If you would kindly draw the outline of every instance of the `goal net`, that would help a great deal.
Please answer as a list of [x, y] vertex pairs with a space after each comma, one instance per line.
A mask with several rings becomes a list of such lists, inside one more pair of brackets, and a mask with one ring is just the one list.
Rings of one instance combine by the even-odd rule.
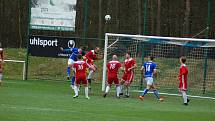
[[[146, 60], [148, 56], [154, 56], [158, 67], [157, 66], [158, 75], [155, 79], [155, 83], [161, 94], [178, 95], [178, 73], [180, 66], [179, 60], [180, 56], [186, 56], [187, 60], [186, 64], [189, 68], [188, 83], [188, 91], [189, 95], [193, 96], [206, 97], [215, 97], [215, 67], [214, 69], [215, 61], [215, 40], [209, 39], [180, 38], [172, 37], [145, 36], [137, 35], [115, 34], [107, 33], [106, 32], [105, 39], [104, 56], [103, 73], [102, 90], [104, 91], [106, 83], [107, 76], [106, 67], [107, 62], [111, 60], [114, 53], [118, 56], [119, 61], [123, 63], [125, 59], [125, 53], [130, 51], [132, 58], [136, 59], [138, 67], [135, 70], [135, 76], [132, 85], [131, 90], [135, 92], [141, 92], [145, 88], [146, 84], [141, 74], [140, 69], [142, 65]], [[123, 77], [122, 76], [123, 72], [119, 72], [119, 78]]]

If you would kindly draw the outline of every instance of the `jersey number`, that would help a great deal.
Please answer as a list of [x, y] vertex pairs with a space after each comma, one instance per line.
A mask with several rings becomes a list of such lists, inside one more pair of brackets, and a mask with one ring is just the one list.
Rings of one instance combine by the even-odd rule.
[[115, 69], [116, 64], [110, 64], [110, 69]]
[[78, 65], [78, 70], [83, 70], [83, 65]]
[[151, 65], [146, 65], [146, 72], [150, 72], [151, 70]]

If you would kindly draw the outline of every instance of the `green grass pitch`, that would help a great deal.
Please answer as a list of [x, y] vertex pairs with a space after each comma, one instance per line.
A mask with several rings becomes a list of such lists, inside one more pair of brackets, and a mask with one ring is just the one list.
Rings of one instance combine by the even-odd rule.
[[[189, 106], [182, 105], [182, 97], [177, 97], [171, 96], [165, 97], [165, 102], [157, 102], [151, 94], [147, 95], [145, 100], [141, 101], [135, 98], [125, 99], [115, 99], [113, 95], [108, 95], [107, 98], [103, 98], [100, 89], [99, 91], [100, 85], [94, 85], [94, 94], [89, 97], [91, 97], [90, 101], [84, 98], [83, 94], [77, 99], [73, 99], [73, 92], [70, 88], [68, 82], [40, 81], [34, 81], [30, 80], [26, 81], [16, 80], [5, 80], [3, 85], [0, 89], [0, 121], [215, 121], [215, 100], [199, 99], [191, 98], [191, 102]], [[139, 94], [137, 94], [133, 97], [135, 97]], [[83, 88], [80, 89], [83, 91]]]

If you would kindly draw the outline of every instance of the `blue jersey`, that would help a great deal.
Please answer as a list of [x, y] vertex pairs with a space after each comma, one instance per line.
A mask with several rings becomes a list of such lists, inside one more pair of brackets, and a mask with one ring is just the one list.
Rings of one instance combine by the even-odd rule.
[[143, 66], [145, 70], [145, 78], [149, 77], [153, 77], [153, 73], [155, 69], [156, 71], [157, 64], [151, 61], [147, 61], [149, 62], [145, 62]]
[[79, 53], [78, 49], [79, 50], [78, 48], [72, 48], [70, 49], [64, 49], [63, 51], [67, 52], [71, 52], [71, 54], [69, 58], [70, 59], [75, 60], [73, 61], [77, 61], [77, 56]]
[[78, 48], [71, 48], [71, 50], [72, 54], [70, 55], [69, 59], [71, 59], [75, 61], [77, 61], [77, 56], [79, 53]]

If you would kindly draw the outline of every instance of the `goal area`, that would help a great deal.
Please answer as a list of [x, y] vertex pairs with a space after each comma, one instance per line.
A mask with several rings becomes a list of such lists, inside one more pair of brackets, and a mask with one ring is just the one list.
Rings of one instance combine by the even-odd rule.
[[[110, 33], [106, 33], [105, 35], [104, 58], [103, 67], [102, 90], [104, 91], [106, 83], [107, 75], [107, 70], [106, 66], [107, 62], [112, 59], [112, 55], [116, 54], [118, 56], [118, 60], [123, 63], [125, 59], [125, 52], [131, 52], [131, 57], [135, 59], [137, 63], [137, 67], [135, 70], [135, 74], [134, 79], [131, 85], [131, 92], [142, 92], [146, 85], [145, 81], [142, 77], [140, 70], [142, 64], [146, 61], [148, 56], [152, 56], [156, 58], [154, 60], [157, 64], [157, 70], [158, 74], [154, 81], [157, 87], [161, 94], [174, 95], [178, 95], [178, 74], [180, 66], [179, 58], [184, 55], [187, 59], [186, 65], [187, 65], [189, 70], [188, 79], [188, 95], [195, 97], [208, 98], [215, 99], [215, 67], [214, 69], [215, 61], [215, 40], [211, 39], [182, 38], [172, 37], [146, 36], [138, 35], [116, 34]], [[119, 78], [121, 78], [123, 73], [122, 71], [119, 71]]]

